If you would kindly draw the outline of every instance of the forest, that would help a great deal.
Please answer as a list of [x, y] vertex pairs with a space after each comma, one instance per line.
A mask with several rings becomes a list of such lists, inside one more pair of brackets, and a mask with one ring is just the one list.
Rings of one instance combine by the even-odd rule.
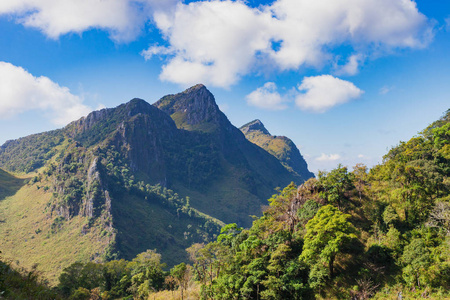
[[370, 169], [360, 163], [352, 168], [340, 165], [328, 172], [321, 172], [300, 186], [292, 184], [280, 189], [269, 199], [261, 217], [254, 217], [253, 225], [248, 230], [233, 224], [225, 225], [215, 240], [209, 243], [196, 243], [186, 249], [191, 260], [168, 269], [161, 261], [161, 255], [153, 250], [147, 250], [131, 260], [111, 260], [103, 263], [77, 262], [62, 270], [57, 286], [50, 288], [36, 270], [15, 270], [8, 261], [0, 263], [0, 297], [11, 299], [57, 299], [221, 299], [449, 299], [450, 289], [450, 109], [441, 119], [433, 123], [415, 137], [392, 148], [384, 157], [382, 163]]

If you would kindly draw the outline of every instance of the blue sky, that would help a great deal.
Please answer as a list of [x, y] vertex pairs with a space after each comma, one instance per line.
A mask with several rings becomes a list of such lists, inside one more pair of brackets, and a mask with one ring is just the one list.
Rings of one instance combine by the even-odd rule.
[[116, 106], [137, 96], [152, 103], [164, 95], [178, 92], [197, 83], [204, 83], [216, 97], [216, 101], [234, 125], [238, 127], [256, 118], [260, 119], [272, 134], [288, 136], [296, 143], [312, 171], [329, 170], [341, 163], [351, 168], [358, 162], [372, 166], [380, 162], [389, 148], [412, 137], [450, 108], [450, 1], [436, 0], [321, 0], [231, 1], [123, 0], [13, 0], [0, 2], [0, 143], [26, 135], [58, 128], [98, 108]]

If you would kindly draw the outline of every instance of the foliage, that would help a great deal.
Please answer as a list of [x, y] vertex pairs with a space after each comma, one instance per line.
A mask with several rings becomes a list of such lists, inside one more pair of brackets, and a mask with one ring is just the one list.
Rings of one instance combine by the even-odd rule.
[[23, 268], [14, 268], [10, 262], [5, 262], [0, 256], [0, 299], [43, 299], [41, 300], [49, 299], [61, 299], [57, 292], [53, 291], [48, 285], [48, 283], [43, 278], [41, 273], [37, 269], [36, 264], [30, 271]]
[[[331, 205], [327, 205], [320, 208], [314, 218], [309, 221], [306, 226], [306, 231], [304, 246], [300, 259], [314, 266], [318, 264], [328, 266], [329, 276], [331, 279], [334, 275], [334, 262], [338, 254], [342, 253], [344, 248], [353, 243], [357, 236], [354, 234], [358, 231], [347, 219], [351, 216], [342, 213], [337, 209]], [[320, 266], [313, 269], [320, 269]]]
[[99, 263], [89, 262], [85, 263], [77, 262], [64, 269], [59, 278], [59, 282], [57, 289], [62, 297], [70, 299], [92, 299], [93, 295], [97, 295], [103, 299], [116, 299], [120, 298], [127, 299], [146, 299], [152, 294], [165, 289], [172, 290], [179, 286], [183, 300], [183, 293], [187, 290], [190, 279], [190, 267], [184, 263], [174, 266], [169, 272], [164, 270], [166, 266], [161, 263], [161, 255], [153, 250], [148, 250], [139, 254], [132, 261], [120, 260], [114, 260], [103, 263]]
[[28, 173], [36, 170], [44, 165], [44, 164], [58, 153], [57, 147], [63, 143], [64, 139], [61, 129], [52, 131], [28, 136], [17, 140], [11, 140], [4, 143], [0, 148], [0, 166], [8, 171], [20, 173]]
[[348, 172], [347, 168], [341, 165], [337, 165], [339, 166], [335, 169], [334, 169], [328, 173], [323, 172], [319, 172], [319, 180], [322, 190], [320, 193], [321, 197], [325, 199], [329, 203], [337, 206], [341, 211], [348, 203], [350, 190], [351, 192], [354, 187], [353, 178], [353, 174]]

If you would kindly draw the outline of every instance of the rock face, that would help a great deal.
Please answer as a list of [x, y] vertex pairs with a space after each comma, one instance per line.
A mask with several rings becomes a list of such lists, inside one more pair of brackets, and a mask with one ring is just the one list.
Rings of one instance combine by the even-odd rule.
[[272, 136], [261, 121], [257, 119], [242, 126], [240, 129], [245, 135], [248, 140], [264, 149], [275, 157], [291, 172], [300, 176], [305, 181], [315, 175], [308, 170], [306, 161], [303, 158], [295, 144], [288, 138], [284, 136]]
[[153, 105], [171, 116], [176, 123], [178, 128], [189, 130], [195, 130], [207, 132], [211, 132], [218, 129], [222, 125], [230, 125], [225, 115], [220, 110], [215, 101], [214, 97], [204, 85], [198, 84], [188, 89], [181, 93], [174, 95], [167, 95]]
[[244, 125], [239, 129], [247, 136], [247, 134], [251, 133], [255, 133], [257, 132], [266, 135], [270, 135], [269, 131], [268, 131], [260, 120], [257, 119]]

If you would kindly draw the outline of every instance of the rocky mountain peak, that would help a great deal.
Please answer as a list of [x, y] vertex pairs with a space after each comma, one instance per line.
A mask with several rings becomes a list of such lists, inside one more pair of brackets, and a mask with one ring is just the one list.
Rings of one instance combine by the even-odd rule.
[[314, 177], [313, 173], [309, 172], [306, 161], [305, 161], [300, 152], [292, 140], [284, 136], [272, 136], [260, 120], [256, 119], [239, 128], [248, 140], [253, 143], [264, 149], [278, 159], [287, 170], [299, 176], [305, 181], [309, 178]]
[[198, 84], [180, 93], [173, 95], [168, 95], [162, 98], [153, 105], [171, 116], [179, 128], [190, 130], [210, 131], [210, 130], [223, 122], [226, 118], [220, 110], [211, 92], [202, 84]]
[[264, 134], [270, 135], [269, 131], [265, 128], [264, 124], [258, 119], [256, 119], [242, 126], [240, 129], [244, 134], [246, 134], [250, 132], [259, 131]]
[[148, 112], [148, 111], [153, 109], [152, 105], [151, 105], [144, 100], [139, 98], [134, 98], [125, 104], [125, 108], [128, 112], [128, 115], [131, 116], [135, 115], [139, 113], [143, 113]]

